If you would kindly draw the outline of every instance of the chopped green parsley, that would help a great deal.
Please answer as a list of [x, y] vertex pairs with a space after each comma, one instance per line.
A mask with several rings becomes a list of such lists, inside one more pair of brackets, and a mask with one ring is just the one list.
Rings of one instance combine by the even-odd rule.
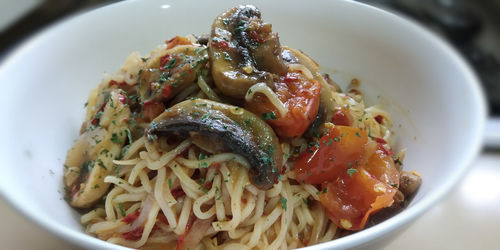
[[117, 143], [123, 143], [123, 140], [119, 138], [117, 134], [116, 133], [112, 133], [112, 135], [110, 139], [112, 142]]
[[281, 197], [280, 202], [282, 207], [286, 212], [287, 208], [287, 199], [283, 197]]
[[170, 69], [174, 67], [176, 63], [176, 58], [174, 57], [170, 59], [164, 67], [164, 70]]
[[265, 120], [273, 120], [277, 119], [277, 117], [275, 113], [273, 112], [266, 112], [268, 113], [263, 113], [262, 115], [262, 119]]
[[347, 169], [347, 175], [348, 173], [351, 178], [352, 176], [352, 175], [358, 172], [358, 170], [354, 168], [350, 167], [351, 168]]

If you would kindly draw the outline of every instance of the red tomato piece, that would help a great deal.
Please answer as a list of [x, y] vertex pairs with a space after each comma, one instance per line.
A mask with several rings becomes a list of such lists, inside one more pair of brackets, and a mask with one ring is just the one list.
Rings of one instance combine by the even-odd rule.
[[327, 133], [317, 140], [316, 145], [304, 152], [299, 158], [294, 166], [294, 170], [296, 174], [296, 179], [311, 184], [320, 184], [324, 182], [332, 180], [346, 172], [348, 168], [358, 166], [363, 164], [367, 161], [364, 158], [365, 146], [368, 141], [366, 132], [357, 128], [342, 126], [335, 126], [327, 131]]
[[95, 118], [91, 121], [92, 126], [93, 125], [96, 125], [99, 121], [99, 119]]
[[162, 102], [145, 102], [143, 105], [143, 118], [140, 120], [151, 121], [155, 118], [165, 110], [165, 108]]
[[114, 81], [116, 80], [112, 80], [109, 82], [109, 86], [114, 86], [112, 85], [119, 86], [124, 86], [128, 84], [124, 81], [120, 82]]
[[384, 139], [380, 138], [373, 138], [374, 141], [377, 142], [378, 146], [378, 149], [382, 151], [385, 155], [390, 156], [394, 154], [387, 142]]
[[245, 108], [262, 117], [267, 113], [274, 113], [265, 120], [271, 125], [279, 136], [290, 138], [301, 136], [307, 129], [314, 120], [318, 112], [320, 96], [321, 86], [319, 82], [306, 78], [301, 72], [289, 72], [285, 75], [281, 76], [279, 81], [275, 83], [275, 92], [281, 102], [285, 104], [288, 108], [288, 114], [283, 118], [273, 104], [269, 101], [267, 97], [259, 93], [255, 94], [252, 100], [245, 103]]
[[323, 190], [319, 195], [320, 201], [325, 208], [328, 216], [334, 223], [343, 228], [349, 230], [359, 230], [363, 229], [370, 215], [385, 207], [391, 206], [393, 198], [397, 191], [397, 189], [381, 182], [375, 178], [365, 169], [361, 167], [358, 171], [351, 176], [346, 172], [336, 180], [322, 185]]
[[165, 70], [165, 66], [170, 63], [169, 67], [172, 68], [179, 63], [178, 56], [176, 55], [170, 56], [172, 55], [168, 54], [160, 58], [160, 62], [159, 64], [160, 70]]
[[137, 210], [133, 213], [131, 213], [126, 216], [122, 219], [122, 222], [126, 222], [124, 223], [129, 224], [138, 218], [140, 214], [140, 210]]
[[352, 117], [348, 110], [343, 106], [339, 106], [334, 109], [334, 113], [330, 121], [336, 125], [350, 126], [352, 123]]
[[250, 35], [253, 39], [254, 40], [260, 44], [264, 43], [264, 39], [255, 31], [250, 31], [249, 35], [250, 33]]
[[228, 48], [229, 46], [228, 42], [221, 40], [222, 41], [217, 41], [213, 40], [211, 43], [212, 46], [219, 48]]
[[170, 59], [170, 54], [166, 54], [168, 55], [163, 56], [160, 58], [160, 62], [159, 65], [161, 69], [167, 64]]
[[122, 238], [126, 239], [127, 240], [131, 240], [135, 241], [140, 239], [141, 238], [143, 233], [144, 227], [140, 227], [131, 231], [127, 232], [121, 234]]
[[399, 173], [395, 167], [392, 158], [381, 150], [370, 146], [375, 142], [369, 142], [366, 132], [358, 128], [335, 125], [328, 130], [323, 136], [316, 141], [315, 145], [304, 152], [298, 159], [294, 167], [297, 180], [310, 184], [322, 185], [322, 189], [319, 194], [320, 201], [326, 210], [329, 218], [340, 227], [350, 230], [362, 230], [369, 216], [383, 208], [391, 205], [399, 183]]
[[380, 150], [380, 144], [377, 146], [379, 147], [368, 159], [366, 168], [368, 172], [384, 183], [395, 187], [399, 186], [399, 181], [400, 175], [398, 170], [394, 167], [394, 162], [390, 156], [384, 150]]

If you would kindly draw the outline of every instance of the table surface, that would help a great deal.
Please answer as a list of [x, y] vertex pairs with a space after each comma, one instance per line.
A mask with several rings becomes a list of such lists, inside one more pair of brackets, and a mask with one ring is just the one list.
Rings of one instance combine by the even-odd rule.
[[[441, 202], [422, 216], [397, 238], [387, 244], [384, 249], [453, 249], [457, 250], [464, 249], [499, 249], [500, 223], [500, 152], [483, 152], [474, 162], [469, 172], [459, 185]], [[51, 234], [21, 215], [4, 201], [0, 199], [0, 213], [4, 219], [0, 225], [0, 242], [2, 242], [2, 249], [80, 249]]]

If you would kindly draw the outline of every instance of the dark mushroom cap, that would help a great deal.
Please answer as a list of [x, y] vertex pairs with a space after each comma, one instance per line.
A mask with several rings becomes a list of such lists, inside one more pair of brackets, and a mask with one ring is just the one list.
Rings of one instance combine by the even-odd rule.
[[274, 76], [286, 72], [286, 66], [282, 58], [281, 48], [278, 35], [272, 32], [271, 25], [263, 22], [261, 19], [261, 13], [255, 6], [249, 5], [241, 5], [219, 15], [213, 22], [209, 46], [209, 56], [213, 77], [218, 88], [226, 95], [237, 98], [243, 98], [249, 87], [259, 82], [266, 82], [268, 86], [273, 87], [272, 83]]
[[189, 132], [196, 132], [211, 138], [215, 138], [219, 141], [223, 142], [232, 152], [239, 154], [248, 160], [250, 167], [250, 178], [252, 183], [261, 189], [270, 189], [272, 185], [278, 181], [279, 170], [282, 166], [283, 154], [277, 137], [271, 127], [257, 116], [250, 112], [240, 107], [220, 103], [202, 99], [193, 99], [184, 101], [168, 109], [154, 120], [146, 131], [147, 135], [155, 138], [159, 136], [164, 136], [172, 134], [177, 134], [183, 136], [189, 136]]

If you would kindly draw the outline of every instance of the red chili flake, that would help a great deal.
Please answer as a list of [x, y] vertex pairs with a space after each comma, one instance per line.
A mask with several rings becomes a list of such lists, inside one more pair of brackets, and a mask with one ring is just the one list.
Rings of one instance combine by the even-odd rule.
[[193, 217], [190, 217], [186, 225], [185, 233], [182, 235], [178, 236], [178, 240], [176, 249], [178, 250], [182, 249], [182, 247], [184, 240], [185, 236], [190, 230], [193, 224]]
[[211, 188], [213, 184], [213, 182], [206, 182], [208, 183], [204, 183], [205, 190], [206, 189], [211, 189]]
[[280, 172], [280, 174], [284, 175], [286, 171], [286, 166], [283, 166]]
[[190, 231], [190, 230], [193, 225], [193, 217], [190, 217], [186, 225], [186, 229], [185, 231], [186, 233]]
[[305, 239], [303, 239], [302, 242], [304, 246], [308, 246], [309, 240]]
[[162, 96], [163, 98], [167, 98], [171, 95], [172, 91], [172, 87], [169, 83], [169, 85], [164, 86], [162, 90]]
[[170, 59], [170, 54], [168, 54], [160, 58], [160, 68], [162, 68], [166, 65], [164, 64], [167, 64]]
[[104, 102], [101, 106], [98, 111], [103, 111], [107, 103], [107, 102], [108, 101]]
[[213, 41], [212, 40], [211, 45], [218, 48], [228, 48], [229, 46], [228, 42], [224, 41]]
[[383, 117], [381, 115], [377, 115], [374, 119], [380, 124], [384, 123], [383, 122]]
[[256, 41], [261, 44], [265, 42], [264, 41], [262, 37], [255, 31], [251, 31], [250, 34], [251, 37]]
[[382, 151], [385, 154], [389, 156], [393, 155], [394, 154], [392, 150], [391, 149], [387, 149], [387, 147], [389, 147], [387, 143], [384, 139], [380, 138], [373, 138], [374, 141], [377, 142], [378, 145], [378, 149]]
[[220, 167], [221, 167], [220, 163], [213, 163], [209, 166], [212, 166], [216, 168], [216, 170], [220, 171]]
[[383, 151], [383, 153], [387, 155], [388, 156], [392, 156], [394, 154], [392, 150], [388, 149], [384, 146], [379, 144], [379, 149]]
[[[97, 113], [104, 110], [105, 106], [106, 106], [107, 102], [104, 102], [98, 110]], [[91, 122], [92, 125], [96, 125], [99, 121], [101, 119], [97, 118], [94, 118]]]
[[167, 48], [168, 49], [170, 49], [177, 46], [182, 45], [188, 45], [192, 44], [188, 38], [184, 37], [177, 36], [173, 38], [167, 41], [166, 40]]
[[127, 240], [135, 240], [133, 241], [140, 239], [143, 233], [144, 227], [142, 226], [138, 228], [131, 231], [127, 232], [121, 234], [122, 238], [126, 239]]
[[185, 192], [180, 188], [178, 188], [171, 191], [173, 197], [176, 199], [180, 197], [185, 196]]
[[176, 38], [177, 40], [177, 36], [170, 39], [171, 40], [166, 41], [167, 44], [173, 42]]
[[180, 235], [179, 237], [178, 235], [178, 238], [176, 250], [180, 250], [182, 249], [182, 245], [184, 241], [184, 235]]
[[152, 104], [154, 102], [151, 100], [149, 100], [143, 103], [143, 107], [145, 107]]
[[133, 213], [131, 213], [124, 217], [121, 221], [127, 223], [125, 224], [129, 224], [138, 218], [140, 214], [140, 210], [139, 209], [137, 210]]
[[331, 120], [335, 125], [351, 126], [351, 120], [349, 116], [348, 116], [343, 108], [336, 108], [334, 112], [334, 114]]
[[247, 204], [247, 199], [246, 198], [242, 198], [241, 200], [243, 204]]
[[165, 108], [162, 102], [153, 102], [151, 99], [143, 104], [143, 112], [142, 110], [143, 115], [146, 120], [148, 119], [151, 120], [158, 116], [160, 114], [165, 110]]
[[113, 86], [114, 85], [118, 86], [122, 86], [126, 85], [126, 82], [124, 81], [120, 82], [114, 81], [116, 80], [112, 80], [109, 82], [109, 86]]
[[175, 40], [178, 39], [178, 36], [176, 36], [172, 38], [165, 43], [169, 44], [167, 43], [171, 43]]
[[355, 95], [360, 95], [360, 92], [358, 90], [354, 89], [350, 89], [349, 92], [350, 93], [357, 94]]

